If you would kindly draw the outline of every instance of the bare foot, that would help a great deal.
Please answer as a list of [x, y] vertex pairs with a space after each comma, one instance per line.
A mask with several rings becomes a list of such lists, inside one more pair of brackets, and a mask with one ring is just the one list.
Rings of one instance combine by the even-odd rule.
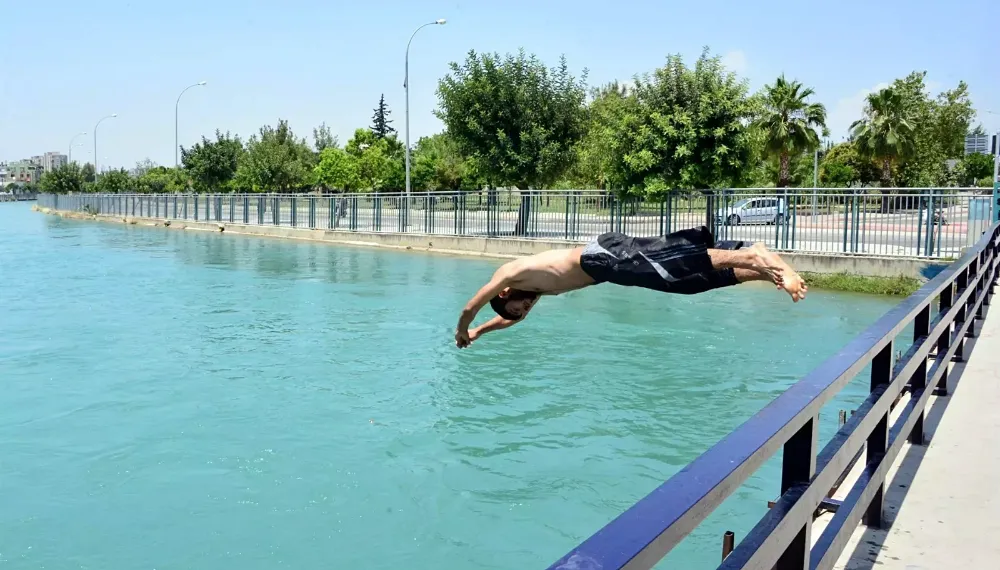
[[755, 269], [765, 274], [774, 282], [778, 289], [784, 289], [791, 297], [794, 303], [805, 299], [808, 288], [803, 279], [785, 262], [777, 254], [766, 249], [760, 242], [751, 245], [751, 250], [755, 253], [757, 266]]

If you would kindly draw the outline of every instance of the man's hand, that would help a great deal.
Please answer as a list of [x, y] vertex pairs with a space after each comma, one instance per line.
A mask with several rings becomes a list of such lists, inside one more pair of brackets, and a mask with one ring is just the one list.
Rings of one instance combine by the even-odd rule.
[[471, 333], [466, 329], [459, 329], [456, 333], [455, 338], [457, 348], [463, 348], [468, 347], [471, 343], [473, 339]]

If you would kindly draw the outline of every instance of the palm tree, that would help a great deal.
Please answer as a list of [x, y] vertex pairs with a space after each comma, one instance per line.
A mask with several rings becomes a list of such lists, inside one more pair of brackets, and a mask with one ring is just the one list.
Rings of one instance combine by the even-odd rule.
[[892, 185], [892, 165], [894, 161], [905, 158], [912, 153], [914, 144], [913, 135], [913, 126], [910, 121], [909, 111], [900, 93], [895, 89], [889, 87], [868, 95], [864, 118], [856, 121], [850, 127], [852, 137], [861, 155], [877, 159], [881, 164], [881, 186], [886, 189]]
[[764, 109], [756, 125], [762, 130], [766, 139], [766, 150], [768, 154], [779, 158], [778, 187], [787, 187], [790, 182], [790, 159], [792, 155], [815, 149], [819, 146], [820, 140], [815, 128], [820, 128], [825, 136], [827, 132], [825, 123], [826, 115], [826, 108], [821, 103], [808, 103], [807, 98], [815, 93], [811, 88], [804, 88], [799, 81], [787, 81], [783, 74], [778, 77], [773, 85], [766, 86], [763, 100]]

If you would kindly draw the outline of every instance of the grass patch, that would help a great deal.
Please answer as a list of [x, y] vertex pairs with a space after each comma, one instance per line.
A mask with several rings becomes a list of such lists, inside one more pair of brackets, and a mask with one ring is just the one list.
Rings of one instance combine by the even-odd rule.
[[842, 291], [846, 292], [905, 297], [910, 295], [916, 291], [922, 286], [922, 282], [915, 278], [903, 276], [887, 277], [874, 277], [846, 273], [824, 274], [805, 272], [800, 272], [810, 288]]

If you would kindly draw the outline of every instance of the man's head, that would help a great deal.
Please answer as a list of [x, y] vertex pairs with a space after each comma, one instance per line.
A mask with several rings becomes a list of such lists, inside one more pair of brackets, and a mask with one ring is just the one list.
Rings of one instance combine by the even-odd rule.
[[521, 319], [526, 315], [538, 298], [538, 293], [508, 288], [506, 288], [490, 300], [490, 304], [493, 310], [504, 319], [515, 321]]

